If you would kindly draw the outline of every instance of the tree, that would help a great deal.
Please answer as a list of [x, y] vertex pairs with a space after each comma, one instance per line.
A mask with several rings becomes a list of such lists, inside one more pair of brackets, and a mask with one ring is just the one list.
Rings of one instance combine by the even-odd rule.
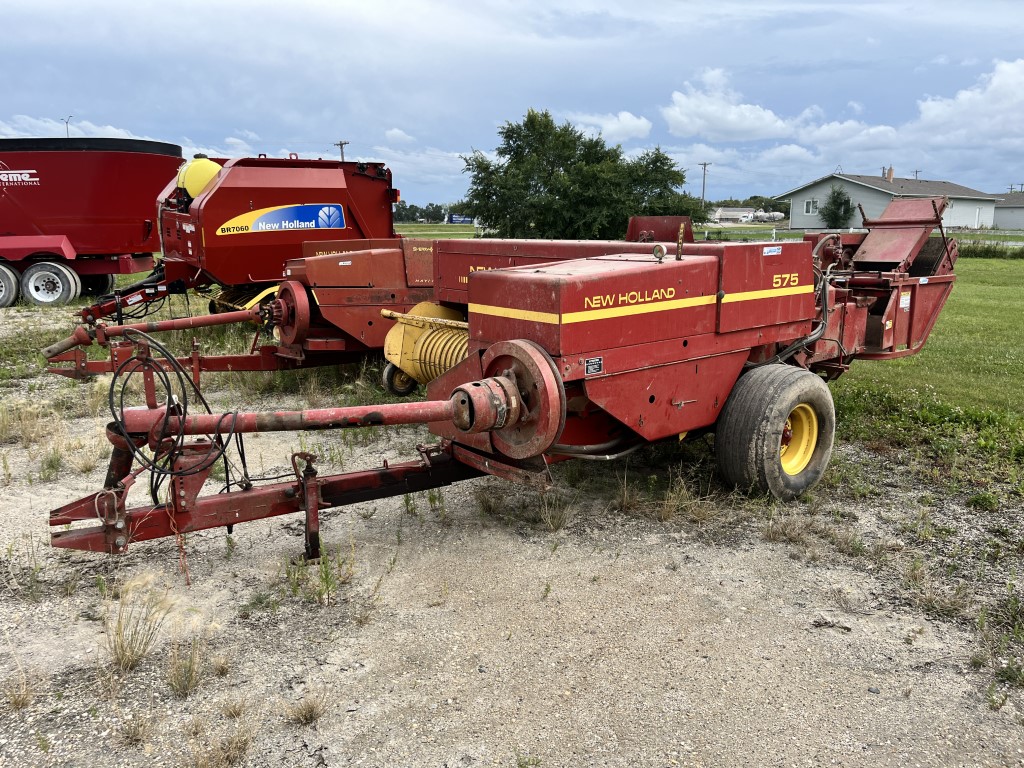
[[493, 159], [478, 150], [463, 159], [471, 180], [465, 203], [467, 212], [485, 222], [489, 229], [504, 237], [525, 237], [586, 239], [623, 237], [630, 215], [689, 215], [703, 221], [703, 210], [698, 200], [675, 190], [685, 182], [684, 174], [660, 148], [646, 151], [633, 159], [626, 159], [620, 146], [608, 147], [601, 136], [588, 136], [567, 122], [557, 126], [549, 112], [529, 111], [521, 123], [506, 122], [499, 130], [501, 141]]
[[833, 229], [843, 228], [847, 226], [853, 214], [853, 206], [851, 198], [843, 187], [833, 184], [824, 204], [818, 208], [818, 214], [826, 228]]

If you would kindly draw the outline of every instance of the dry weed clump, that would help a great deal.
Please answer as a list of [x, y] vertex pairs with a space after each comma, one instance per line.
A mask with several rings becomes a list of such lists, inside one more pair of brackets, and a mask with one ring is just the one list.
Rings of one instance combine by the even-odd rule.
[[172, 644], [168, 655], [167, 668], [167, 680], [173, 694], [178, 698], [185, 699], [198, 688], [203, 676], [205, 640], [202, 634], [196, 633], [186, 640], [175, 640]]
[[326, 691], [319, 690], [310, 693], [302, 699], [286, 708], [285, 716], [288, 721], [298, 725], [308, 726], [314, 724], [327, 712], [327, 700]]
[[166, 593], [157, 590], [144, 579], [127, 585], [120, 592], [120, 600], [115, 613], [109, 608], [106, 623], [106, 645], [116, 668], [123, 672], [131, 671], [149, 654], [157, 640], [161, 629], [172, 608], [172, 604]]
[[16, 658], [18, 669], [17, 673], [6, 681], [3, 686], [4, 697], [10, 709], [15, 712], [21, 711], [30, 706], [36, 697], [35, 685]]
[[118, 733], [124, 743], [129, 746], [137, 746], [143, 744], [150, 736], [154, 730], [155, 722], [151, 716], [140, 712], [136, 712], [123, 719], [118, 727]]

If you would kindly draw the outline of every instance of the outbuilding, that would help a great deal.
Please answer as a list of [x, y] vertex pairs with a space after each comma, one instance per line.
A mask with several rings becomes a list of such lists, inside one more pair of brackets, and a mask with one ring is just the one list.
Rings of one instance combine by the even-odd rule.
[[995, 206], [994, 228], [1001, 229], [1024, 230], [1024, 191], [1020, 192], [1002, 193]]
[[858, 175], [835, 172], [776, 196], [772, 199], [790, 202], [790, 226], [794, 229], [818, 229], [826, 226], [819, 214], [819, 208], [825, 204], [832, 186], [838, 186], [846, 191], [854, 205], [855, 214], [850, 221], [851, 226], [861, 226], [861, 220], [855, 206], [860, 205], [868, 218], [877, 218], [893, 198], [946, 196], [950, 203], [943, 215], [943, 225], [947, 228], [991, 228], [994, 223], [996, 203], [1001, 196], [991, 195], [950, 182], [896, 177], [891, 166], [881, 175]]

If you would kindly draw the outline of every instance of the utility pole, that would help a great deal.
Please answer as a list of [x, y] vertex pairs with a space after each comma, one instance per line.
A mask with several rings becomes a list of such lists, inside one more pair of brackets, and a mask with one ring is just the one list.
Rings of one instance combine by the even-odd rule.
[[[1009, 187], [1009, 193], [1014, 193], [1015, 187], [1015, 185], [1011, 184]], [[1024, 191], [1024, 187], [1022, 187], [1022, 191]]]
[[709, 162], [704, 162], [702, 163], [697, 163], [703, 168], [702, 189], [702, 193], [701, 195], [702, 205], [705, 201], [706, 180], [707, 172], [707, 167], [713, 164]]
[[73, 115], [69, 115], [66, 119], [62, 118], [61, 119], [64, 123], [65, 121], [66, 131], [66, 137], [70, 138], [69, 137], [69, 123], [70, 121], [73, 117]]
[[337, 146], [339, 148], [341, 161], [344, 163], [345, 157], [344, 147], [350, 143], [349, 141], [341, 140], [334, 143], [333, 146]]
[[914, 172], [913, 170], [915, 180], [919, 180], [919, 176], [920, 170], [915, 169]]

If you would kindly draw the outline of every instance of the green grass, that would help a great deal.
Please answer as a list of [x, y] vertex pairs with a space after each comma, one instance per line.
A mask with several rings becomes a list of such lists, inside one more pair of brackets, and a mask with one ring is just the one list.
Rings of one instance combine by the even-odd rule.
[[464, 239], [473, 238], [475, 234], [475, 229], [473, 225], [403, 223], [395, 224], [395, 231], [399, 234], [414, 238], [439, 239]]

